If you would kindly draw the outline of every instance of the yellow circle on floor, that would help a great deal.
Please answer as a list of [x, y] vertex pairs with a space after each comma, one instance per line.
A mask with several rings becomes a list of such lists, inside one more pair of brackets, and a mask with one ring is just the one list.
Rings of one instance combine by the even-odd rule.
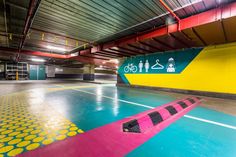
[[40, 142], [44, 140], [44, 137], [38, 137], [34, 139], [33, 138], [33, 142]]
[[21, 133], [19, 132], [13, 132], [7, 135], [10, 136], [15, 136]]
[[58, 140], [62, 140], [66, 138], [66, 135], [60, 135], [55, 138]]
[[25, 148], [28, 150], [33, 150], [39, 147], [41, 145], [38, 143], [33, 143], [29, 145]]
[[19, 134], [15, 137], [20, 138], [27, 136], [29, 134], [27, 133], [23, 133]]
[[35, 130], [31, 132], [29, 133], [31, 134], [37, 134], [41, 132], [41, 130]]
[[84, 133], [84, 131], [80, 129], [76, 131], [78, 131], [78, 133]]
[[27, 129], [27, 127], [19, 127], [21, 128], [17, 128], [16, 131], [19, 131]]
[[48, 138], [52, 138], [56, 136], [56, 134], [54, 133], [49, 134], [47, 136]]
[[6, 135], [0, 135], [0, 139], [4, 138]]
[[74, 127], [77, 125], [73, 124], [69, 124]]
[[7, 128], [10, 129], [12, 130], [13, 129], [19, 128], [19, 126], [14, 126]]
[[44, 130], [43, 132], [39, 133], [39, 136], [45, 136], [47, 134]]
[[6, 146], [1, 148], [0, 149], [0, 153], [5, 153], [13, 149], [15, 147], [13, 146]]
[[72, 131], [66, 134], [69, 136], [75, 136], [77, 133], [74, 131]]
[[13, 137], [8, 137], [1, 139], [1, 142], [7, 142], [13, 139]]
[[29, 128], [33, 128], [39, 126], [36, 124], [32, 124], [34, 125], [29, 126]]
[[6, 130], [8, 128], [2, 128], [1, 130], [0, 128], [0, 132], [2, 132]]
[[0, 143], [0, 148], [4, 146], [4, 143]]
[[30, 135], [28, 136], [27, 136], [23, 139], [26, 140], [30, 140], [36, 138], [36, 135]]
[[5, 131], [4, 131], [0, 134], [8, 134], [14, 131], [12, 130], [7, 130]]
[[27, 129], [22, 132], [30, 132], [34, 130], [35, 129]]
[[24, 123], [26, 124], [22, 124], [22, 126], [30, 126], [32, 124], [30, 123]]
[[59, 133], [61, 134], [65, 134], [69, 131], [67, 130], [60, 130]]
[[8, 145], [16, 144], [22, 141], [22, 139], [14, 139], [10, 141], [9, 140]]
[[78, 130], [78, 128], [76, 127], [71, 127], [70, 130], [73, 131]]
[[51, 144], [53, 141], [53, 139], [47, 139], [42, 142], [45, 146], [46, 145]]
[[30, 144], [32, 142], [28, 141], [23, 141], [19, 143], [18, 142], [17, 147], [24, 147]]
[[6, 155], [11, 156], [15, 156], [23, 152], [24, 149], [22, 148], [17, 148], [12, 150]]

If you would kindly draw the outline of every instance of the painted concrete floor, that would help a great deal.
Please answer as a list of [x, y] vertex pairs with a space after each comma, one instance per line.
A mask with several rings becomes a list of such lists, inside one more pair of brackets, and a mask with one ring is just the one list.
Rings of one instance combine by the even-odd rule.
[[[156, 107], [186, 96], [187, 95], [171, 93], [120, 87], [109, 84], [100, 85], [96, 84], [69, 81], [61, 82], [40, 82], [17, 84], [0, 84], [0, 157], [12, 156], [43, 147], [64, 140], [91, 130], [136, 114], [148, 110], [145, 106]], [[228, 100], [204, 97], [204, 101], [202, 105], [195, 108], [187, 114], [187, 116], [181, 118], [134, 150], [127, 154], [127, 156], [184, 156], [227, 156], [232, 157], [236, 156], [236, 121], [235, 100]], [[144, 104], [142, 106], [133, 104]]]

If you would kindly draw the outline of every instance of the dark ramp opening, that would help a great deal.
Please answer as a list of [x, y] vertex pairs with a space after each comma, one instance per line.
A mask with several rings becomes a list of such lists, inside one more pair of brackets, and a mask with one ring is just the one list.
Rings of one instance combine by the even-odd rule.
[[193, 105], [195, 102], [196, 101], [190, 98], [187, 98], [187, 100], [189, 100]]
[[135, 118], [134, 120], [132, 120], [123, 124], [123, 131], [126, 132], [133, 132], [140, 133], [141, 132], [140, 129], [138, 122]]
[[173, 115], [177, 113], [177, 110], [172, 106], [168, 106], [164, 108], [167, 109], [171, 115]]
[[180, 102], [176, 102], [183, 108], [189, 107], [188, 106], [185, 102], [181, 101], [178, 101]]
[[152, 112], [148, 114], [152, 121], [153, 125], [157, 125], [159, 123], [163, 121], [163, 119], [159, 112], [155, 111], [153, 112]]

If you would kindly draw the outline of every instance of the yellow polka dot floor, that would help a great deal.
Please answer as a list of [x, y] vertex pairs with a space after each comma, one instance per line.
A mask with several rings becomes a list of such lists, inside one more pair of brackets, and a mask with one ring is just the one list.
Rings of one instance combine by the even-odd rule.
[[[45, 85], [36, 83], [28, 85], [24, 84], [19, 85], [15, 84], [9, 85], [0, 85], [0, 157], [7, 157], [11, 156], [24, 157], [72, 157], [83, 156], [87, 157], [100, 156], [105, 157], [118, 156], [137, 157], [156, 156], [171, 157], [176, 156], [180, 157], [185, 156], [197, 157], [202, 156], [206, 157], [210, 156], [219, 157], [234, 157], [236, 153], [236, 117], [231, 115], [198, 105], [185, 115], [151, 137], [152, 131], [148, 131], [140, 134], [123, 132], [122, 129], [123, 123], [133, 116], [182, 98], [186, 98], [186, 94], [172, 94], [150, 90], [122, 87], [117, 87], [114, 85], [98, 85], [86, 83], [57, 83], [49, 83]], [[214, 104], [221, 104], [227, 100], [215, 99]]]
[[[47, 145], [54, 142], [59, 140], [63, 140], [68, 137], [73, 136], [79, 133], [83, 133], [84, 132], [80, 129], [73, 123], [64, 117], [52, 107], [43, 101], [43, 99], [40, 95], [41, 90], [28, 90], [30, 91], [21, 92], [0, 96], [0, 157], [14, 156], [23, 152], [33, 150], [44, 145]], [[48, 91], [54, 91], [56, 90], [50, 89]]]

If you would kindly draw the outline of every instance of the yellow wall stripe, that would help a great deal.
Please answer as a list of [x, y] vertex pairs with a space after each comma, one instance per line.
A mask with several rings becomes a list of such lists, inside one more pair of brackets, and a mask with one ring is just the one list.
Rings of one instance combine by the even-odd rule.
[[229, 93], [236, 94], [236, 80], [235, 82], [236, 74], [236, 43], [227, 44], [207, 47], [203, 49], [200, 53], [185, 69], [181, 74], [124, 74], [129, 81], [131, 85], [135, 85], [150, 86], [159, 87], [180, 89], [191, 90], [205, 91], [212, 92]]

